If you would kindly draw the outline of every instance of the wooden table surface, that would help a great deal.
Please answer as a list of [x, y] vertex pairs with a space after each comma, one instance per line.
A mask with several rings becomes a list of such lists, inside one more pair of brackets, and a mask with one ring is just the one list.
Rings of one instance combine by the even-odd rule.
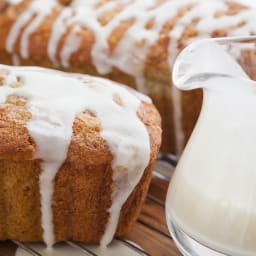
[[[164, 203], [167, 189], [168, 185], [168, 182], [161, 180], [157, 178], [153, 178], [150, 188], [149, 195], [146, 200], [142, 211], [140, 216], [138, 220], [131, 231], [126, 238], [129, 240], [134, 242], [143, 248], [149, 255], [154, 256], [181, 256], [172, 239], [169, 234], [168, 229], [166, 224]], [[2, 242], [0, 245], [0, 256], [13, 256], [17, 247], [10, 242]]]

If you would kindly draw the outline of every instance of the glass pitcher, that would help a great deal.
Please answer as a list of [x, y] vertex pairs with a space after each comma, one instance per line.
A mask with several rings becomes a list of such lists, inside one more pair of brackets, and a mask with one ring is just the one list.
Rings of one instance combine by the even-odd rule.
[[179, 89], [188, 90], [202, 87], [204, 95], [203, 103], [200, 115], [191, 137], [181, 157], [169, 187], [166, 203], [166, 212], [169, 229], [180, 250], [184, 255], [195, 256], [229, 255], [236, 256], [256, 256], [256, 82], [252, 79], [256, 78], [256, 37], [243, 38], [207, 39], [192, 44], [181, 53], [176, 62], [173, 72], [173, 82]]

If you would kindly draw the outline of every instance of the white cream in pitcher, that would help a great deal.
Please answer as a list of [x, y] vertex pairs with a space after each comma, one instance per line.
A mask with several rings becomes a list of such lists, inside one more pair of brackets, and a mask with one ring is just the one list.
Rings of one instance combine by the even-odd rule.
[[179, 88], [184, 89], [204, 88], [204, 98], [202, 111], [191, 138], [181, 158], [169, 188], [167, 200], [167, 213], [170, 217], [182, 230], [194, 239], [209, 247], [214, 248], [229, 255], [241, 256], [242, 255], [255, 256], [256, 248], [255, 238], [256, 234], [256, 83], [250, 79], [236, 61], [218, 44], [208, 42], [189, 47], [181, 55], [174, 70], [174, 81]]

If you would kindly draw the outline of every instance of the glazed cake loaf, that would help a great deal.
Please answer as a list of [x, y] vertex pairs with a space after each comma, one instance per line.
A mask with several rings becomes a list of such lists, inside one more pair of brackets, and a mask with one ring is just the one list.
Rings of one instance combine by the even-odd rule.
[[0, 229], [0, 240], [15, 239], [22, 241], [44, 241], [50, 246], [57, 241], [72, 240], [108, 245], [114, 235], [121, 236], [128, 232], [138, 215], [150, 182], [152, 167], [158, 153], [161, 141], [160, 116], [148, 98], [131, 89], [105, 79], [76, 74], [68, 75], [62, 72], [30, 67], [12, 67], [0, 65]]
[[84, 73], [102, 76], [124, 83], [149, 95], [159, 110], [163, 120], [163, 151], [176, 153], [181, 151], [190, 134], [198, 115], [202, 97], [200, 91], [186, 93], [177, 91], [172, 85], [171, 76], [173, 64], [178, 53], [190, 42], [197, 39], [211, 37], [249, 35], [256, 33], [256, 10], [253, 6], [253, 1], [247, 0], [121, 0], [97, 0], [93, 1], [71, 0], [46, 0], [42, 1], [30, 0], [1, 0], [0, 23], [0, 58], [2, 63], [20, 65], [35, 65], [55, 68], [67, 71]]

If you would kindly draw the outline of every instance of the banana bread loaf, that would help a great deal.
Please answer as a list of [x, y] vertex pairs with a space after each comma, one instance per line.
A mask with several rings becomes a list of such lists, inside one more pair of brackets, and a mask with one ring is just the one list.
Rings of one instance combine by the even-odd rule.
[[55, 241], [71, 240], [107, 244], [111, 241], [114, 235], [121, 236], [127, 232], [137, 217], [150, 182], [152, 167], [159, 150], [161, 139], [160, 116], [148, 98], [132, 90], [105, 79], [76, 74], [66, 74], [62, 72], [30, 67], [12, 67], [0, 65], [0, 229], [0, 240], [15, 239], [22, 241], [45, 241], [50, 247]]

